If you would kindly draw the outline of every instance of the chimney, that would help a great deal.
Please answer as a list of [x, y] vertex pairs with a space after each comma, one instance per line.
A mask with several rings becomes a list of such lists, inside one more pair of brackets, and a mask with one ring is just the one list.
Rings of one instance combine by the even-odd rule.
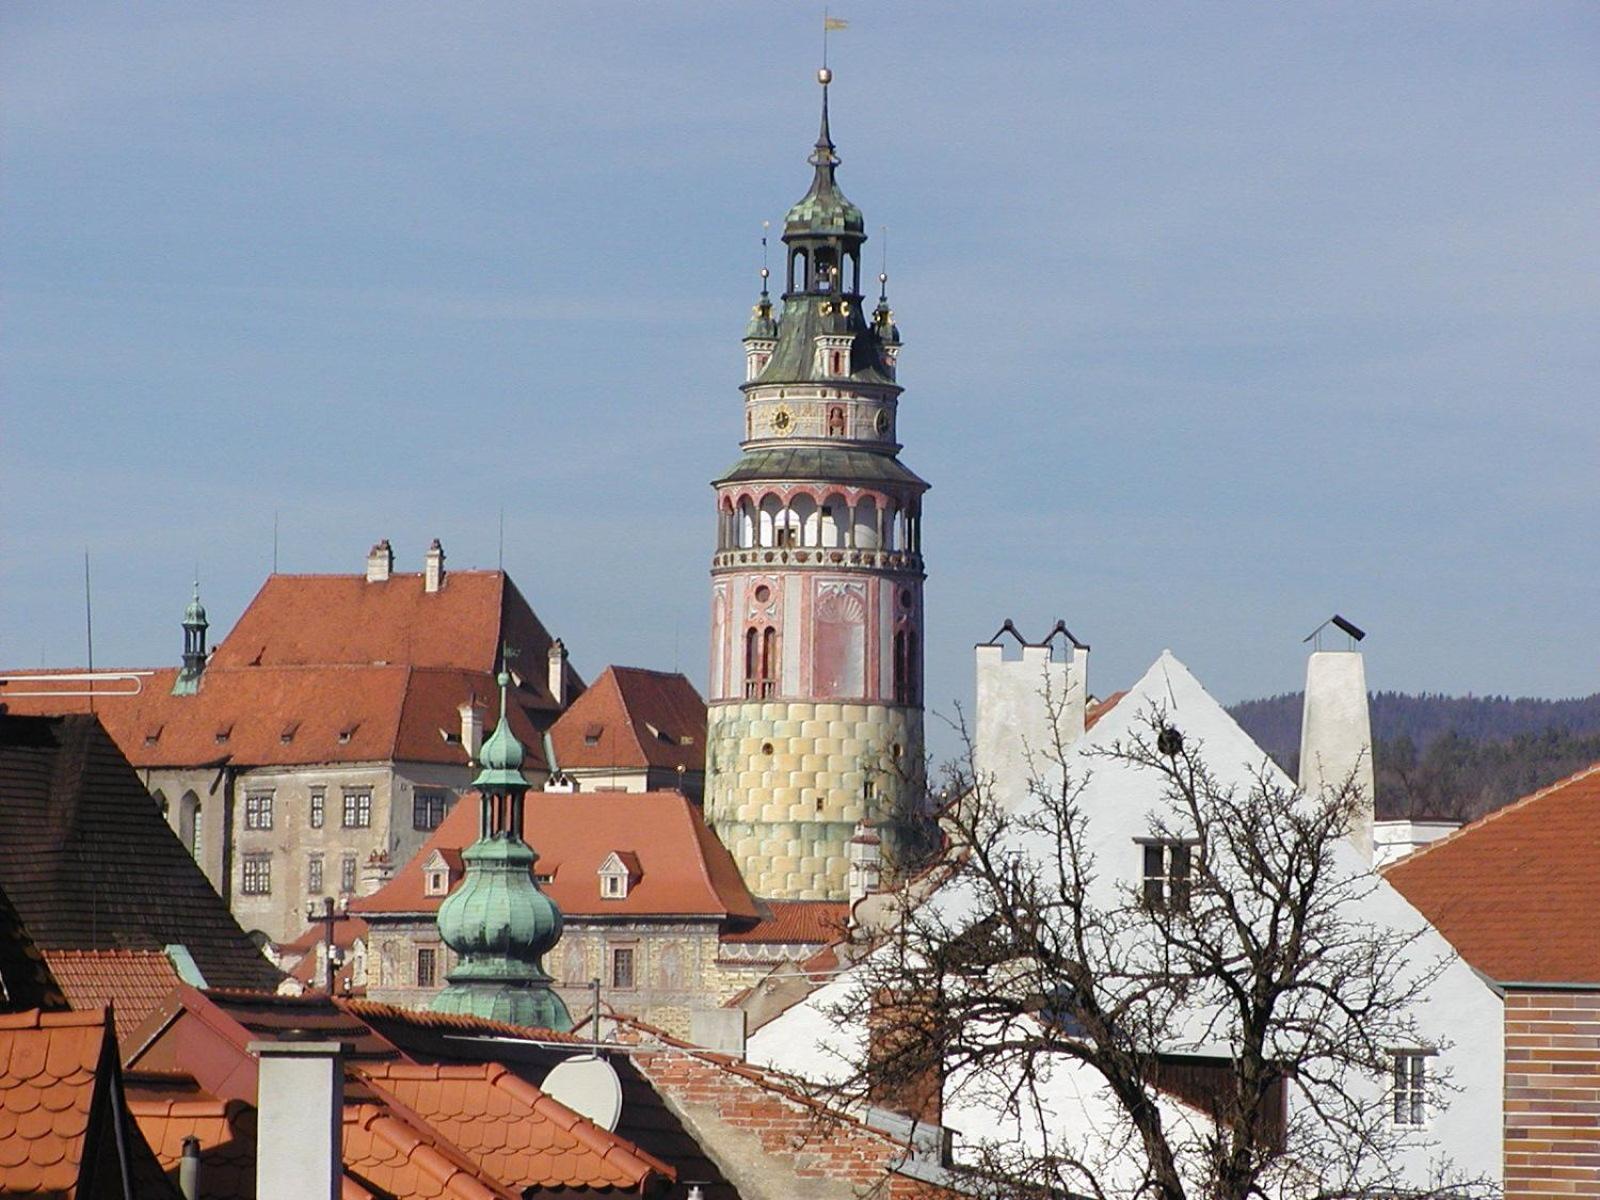
[[866, 821], [857, 823], [853, 837], [848, 847], [848, 897], [852, 907], [869, 893], [878, 890], [881, 877], [881, 838]]
[[868, 1102], [933, 1126], [941, 1123], [944, 1074], [943, 1049], [937, 1005], [926, 998], [881, 988], [870, 997], [867, 1050], [869, 1081]]
[[393, 864], [387, 851], [379, 849], [371, 852], [362, 870], [361, 877], [361, 895], [372, 895], [379, 891], [393, 876], [394, 872]]
[[548, 690], [558, 706], [563, 709], [567, 706], [568, 700], [566, 682], [566, 668], [568, 655], [564, 644], [559, 638], [552, 642], [548, 654]]
[[293, 1197], [309, 1200], [339, 1200], [341, 1193], [344, 1068], [342, 1058], [347, 1046], [331, 1041], [259, 1041], [248, 1043], [247, 1050], [258, 1057], [256, 1195], [264, 1198]]
[[425, 592], [436, 593], [442, 588], [444, 580], [444, 554], [440, 540], [435, 537], [425, 554], [424, 563]]
[[485, 706], [474, 697], [459, 706], [461, 743], [468, 756], [469, 763], [476, 763], [483, 741]]
[[185, 1200], [201, 1200], [201, 1182], [200, 1178], [201, 1156], [199, 1138], [193, 1135], [188, 1135], [183, 1139], [179, 1170], [179, 1190]]
[[[1035, 784], [1051, 785], [1051, 777], [1060, 770], [1057, 753], [1082, 737], [1086, 722], [1088, 647], [1076, 641], [1060, 620], [1043, 643], [1030, 643], [1008, 618], [992, 639], [975, 647], [976, 700], [973, 763], [977, 779], [991, 790], [993, 801], [1008, 813], [1024, 802]], [[1008, 635], [1014, 644], [1004, 643]]]
[[372, 547], [367, 558], [366, 579], [368, 583], [388, 581], [393, 573], [393, 554], [390, 542], [386, 539], [382, 539]]
[[1311, 796], [1327, 788], [1339, 788], [1349, 778], [1362, 793], [1361, 812], [1349, 836], [1368, 863], [1372, 862], [1375, 783], [1369, 713], [1363, 658], [1359, 651], [1314, 651], [1308, 661], [1301, 735], [1299, 788]]

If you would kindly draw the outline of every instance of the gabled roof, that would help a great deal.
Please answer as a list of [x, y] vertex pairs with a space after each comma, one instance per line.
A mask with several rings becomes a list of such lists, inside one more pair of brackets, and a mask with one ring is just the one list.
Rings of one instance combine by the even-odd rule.
[[[539, 855], [534, 871], [554, 878], [540, 886], [568, 918], [592, 915], [694, 915], [756, 920], [762, 915], [726, 849], [709, 830], [694, 803], [678, 792], [624, 793], [552, 793], [529, 791], [524, 806], [524, 837]], [[424, 867], [434, 850], [457, 853], [478, 837], [478, 805], [474, 793], [461, 799], [414, 857], [378, 893], [353, 900], [351, 909], [370, 919], [379, 914], [419, 914], [436, 912], [443, 898], [425, 896]], [[620, 848], [638, 856], [641, 878], [624, 899], [601, 899], [597, 871], [606, 858]]]
[[218, 986], [271, 989], [282, 977], [260, 954], [168, 826], [132, 768], [93, 716], [23, 717], [0, 715], [0, 883], [39, 950], [163, 950], [172, 943], [186, 946], [207, 981]]
[[[115, 1101], [120, 1079], [112, 1022], [108, 1011], [45, 1013], [34, 1011], [0, 1016], [0, 1195], [97, 1199], [135, 1194], [152, 1199], [177, 1198], [156, 1169], [149, 1147]], [[117, 1143], [125, 1144], [130, 1172], [125, 1179]]]
[[768, 901], [771, 916], [746, 930], [723, 934], [720, 940], [726, 943], [741, 944], [803, 944], [828, 945], [845, 938], [851, 905], [847, 902], [819, 901]]
[[58, 949], [45, 952], [45, 958], [71, 1009], [84, 1010], [113, 1005], [126, 1029], [144, 1020], [182, 981], [167, 952], [154, 950], [78, 950]]
[[1600, 763], [1480, 819], [1383, 869], [1384, 876], [1430, 921], [1468, 963], [1497, 982], [1600, 984], [1600, 921], [1596, 918], [1600, 875]]
[[[401, 574], [370, 584], [362, 575], [271, 575], [211, 657], [194, 695], [172, 695], [177, 668], [157, 669], [132, 695], [126, 682], [104, 684], [94, 698], [17, 695], [43, 686], [0, 687], [0, 700], [12, 713], [51, 714], [95, 711], [131, 762], [140, 767], [184, 767], [227, 763], [243, 766], [398, 760], [466, 764], [469, 756], [461, 744], [459, 705], [475, 698], [484, 703], [489, 724], [499, 719], [494, 676], [504, 644], [514, 648], [512, 728], [542, 763], [540, 734], [561, 710], [548, 688], [548, 653], [554, 640], [503, 571], [448, 571], [443, 588], [429, 594], [420, 574]], [[567, 700], [582, 693], [584, 682], [566, 666]]]
[[558, 764], [563, 769], [610, 768], [646, 769], [651, 767], [699, 772], [704, 769], [707, 709], [704, 701], [685, 675], [611, 665], [568, 709], [550, 730]]

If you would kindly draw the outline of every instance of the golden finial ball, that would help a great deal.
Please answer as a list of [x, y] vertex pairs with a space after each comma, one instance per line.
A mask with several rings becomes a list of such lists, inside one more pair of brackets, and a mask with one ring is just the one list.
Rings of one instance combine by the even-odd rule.
[[833, 75], [832, 71], [826, 67], [818, 69], [817, 76], [818, 82], [825, 86], [832, 82]]

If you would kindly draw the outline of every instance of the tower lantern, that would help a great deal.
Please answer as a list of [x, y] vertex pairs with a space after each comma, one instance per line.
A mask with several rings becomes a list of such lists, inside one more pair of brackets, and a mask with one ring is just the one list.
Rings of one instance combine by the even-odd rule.
[[863, 214], [840, 191], [827, 102], [832, 74], [824, 68], [821, 127], [811, 155], [812, 183], [783, 222], [785, 289], [777, 317], [765, 287], [745, 336], [744, 433], [739, 460], [717, 481], [718, 542], [712, 565], [712, 635], [706, 814], [758, 895], [783, 899], [846, 899], [850, 887], [850, 843], [861, 821], [880, 821], [906, 789], [920, 789], [923, 739], [921, 502], [928, 485], [899, 461], [897, 358], [900, 343], [881, 274], [878, 309], [868, 312], [862, 301]]
[[205, 608], [201, 602], [196, 578], [192, 598], [185, 611], [182, 623], [184, 642], [181, 668], [174, 682], [173, 695], [192, 695], [198, 691], [200, 680], [206, 666], [207, 652], [206, 643], [209, 624]]

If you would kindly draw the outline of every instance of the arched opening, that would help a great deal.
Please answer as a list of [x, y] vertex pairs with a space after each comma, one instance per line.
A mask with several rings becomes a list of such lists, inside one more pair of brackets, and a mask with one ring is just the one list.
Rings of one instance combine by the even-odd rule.
[[827, 421], [827, 432], [829, 436], [844, 437], [846, 430], [846, 414], [843, 406], [835, 405], [829, 409]]
[[756, 519], [756, 510], [750, 498], [747, 496], [740, 499], [738, 509], [737, 545], [741, 548], [751, 548], [755, 543]]
[[800, 522], [792, 506], [779, 509], [774, 516], [774, 532], [772, 545], [782, 548], [792, 548], [800, 545]]
[[754, 626], [747, 630], [745, 642], [745, 661], [744, 676], [746, 697], [754, 696], [759, 679], [760, 632]]
[[838, 266], [835, 251], [830, 247], [819, 247], [815, 254], [815, 285], [813, 290], [822, 291], [837, 291], [838, 275]]
[[796, 531], [798, 544], [809, 547], [814, 547], [820, 544], [817, 522], [818, 518], [818, 508], [812, 496], [800, 492], [792, 498], [790, 504], [790, 512], [793, 527]]
[[875, 499], [871, 496], [862, 496], [855, 506], [853, 516], [853, 544], [856, 548], [867, 549], [877, 549], [879, 542], [878, 532], [879, 512]]
[[778, 630], [770, 626], [763, 628], [752, 626], [747, 631], [745, 641], [745, 685], [744, 690], [746, 698], [763, 698], [772, 696], [776, 690], [778, 663]]
[[820, 545], [825, 548], [836, 548], [845, 544], [845, 530], [848, 519], [849, 509], [843, 496], [836, 493], [827, 497], [819, 512]]
[[916, 633], [909, 629], [900, 629], [894, 634], [893, 655], [893, 701], [900, 704], [916, 704], [916, 690], [915, 669], [917, 646]]
[[802, 248], [798, 248], [791, 253], [789, 261], [789, 275], [788, 290], [792, 292], [798, 290], [803, 291], [807, 289], [808, 264], [808, 252]]
[[184, 792], [179, 804], [179, 821], [178, 830], [180, 839], [193, 858], [199, 863], [203, 851], [202, 838], [202, 815], [200, 801], [196, 794], [192, 790]]
[[899, 544], [897, 537], [899, 514], [899, 509], [891, 503], [883, 510], [881, 523], [882, 543], [882, 548], [891, 551], [896, 550]]
[[764, 632], [762, 642], [762, 696], [766, 697], [775, 694], [778, 674], [778, 633], [774, 627], [768, 626]]
[[778, 530], [783, 512], [781, 500], [774, 494], [768, 494], [760, 501], [759, 518], [758, 544], [763, 547], [777, 546]]

